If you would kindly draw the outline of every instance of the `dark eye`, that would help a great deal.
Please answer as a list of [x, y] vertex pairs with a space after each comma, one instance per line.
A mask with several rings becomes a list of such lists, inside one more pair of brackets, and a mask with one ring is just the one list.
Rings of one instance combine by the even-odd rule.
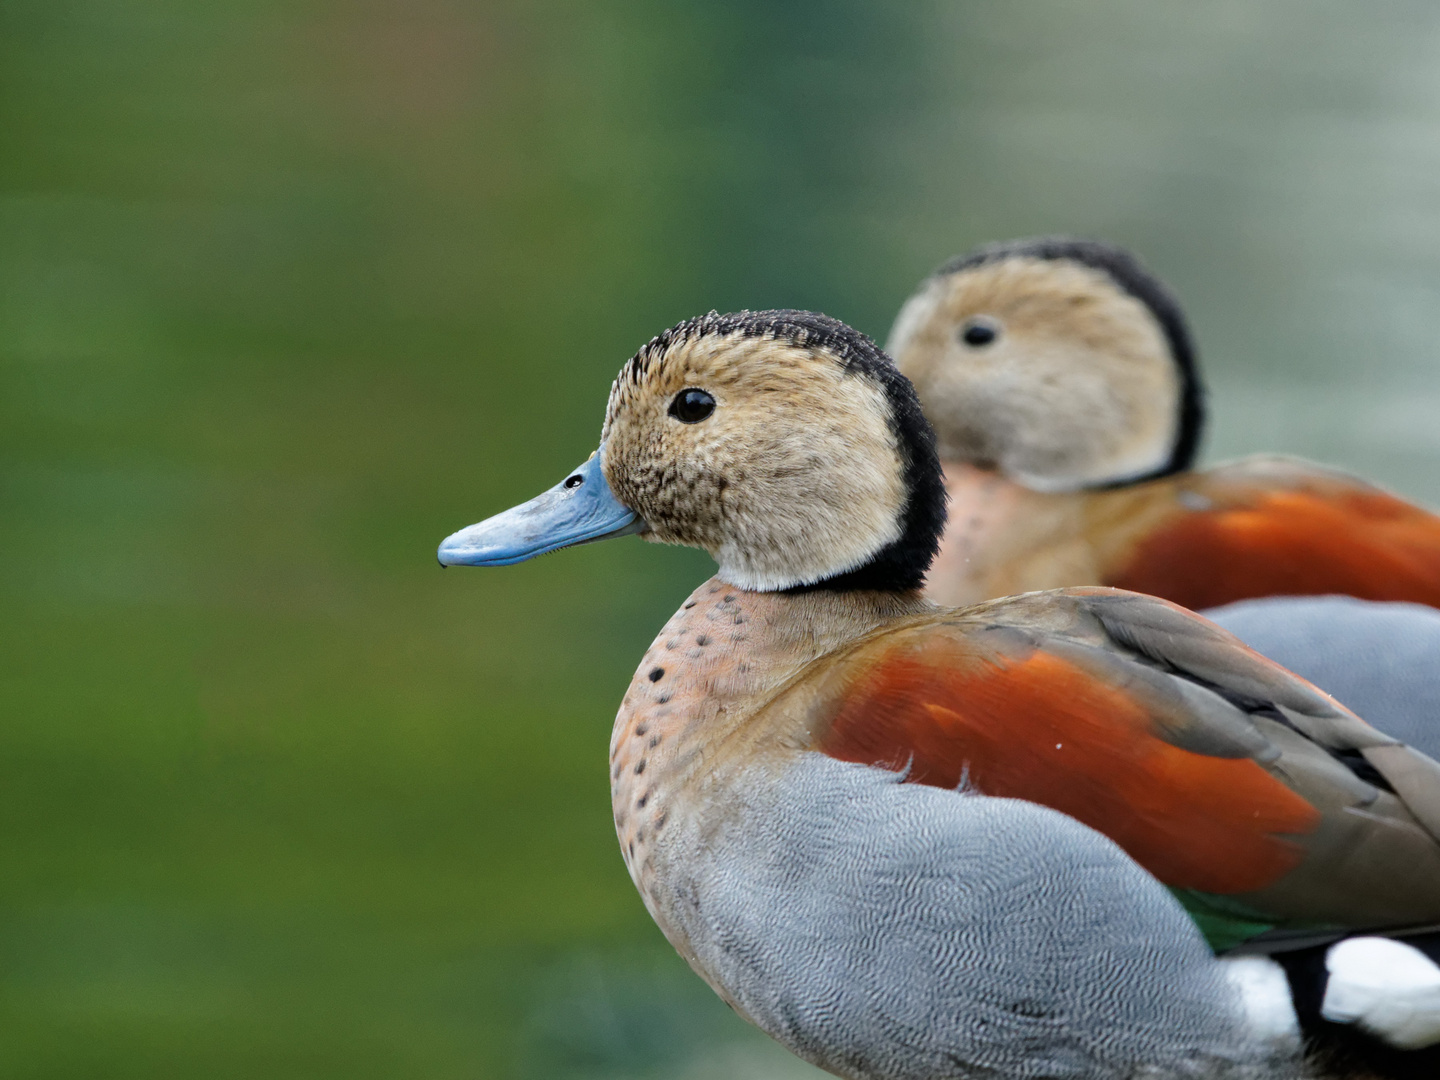
[[572, 490], [580, 486], [584, 483], [584, 476], [578, 473], [570, 475], [563, 483], [564, 488], [568, 490]]
[[959, 338], [967, 345], [975, 347], [985, 346], [993, 342], [999, 335], [999, 326], [992, 320], [981, 317], [967, 320], [960, 329]]
[[670, 414], [685, 423], [692, 424], [702, 421], [711, 415], [716, 405], [714, 398], [706, 391], [695, 388], [688, 388], [679, 392], [673, 400], [669, 410]]

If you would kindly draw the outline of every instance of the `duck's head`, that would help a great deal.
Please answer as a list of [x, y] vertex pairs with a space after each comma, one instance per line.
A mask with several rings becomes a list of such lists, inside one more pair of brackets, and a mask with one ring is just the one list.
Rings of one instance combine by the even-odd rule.
[[1165, 287], [1123, 249], [1100, 242], [1051, 237], [986, 245], [939, 268], [901, 308], [886, 347], [903, 372], [912, 379], [937, 433], [942, 458], [993, 470], [1039, 492], [1113, 486], [1187, 469], [1195, 456], [1203, 418], [1203, 392], [1183, 314]]
[[944, 526], [944, 487], [932, 435], [911, 385], [868, 337], [826, 316], [798, 310], [705, 315], [682, 323], [653, 339], [624, 365], [612, 388], [598, 451], [564, 481], [530, 502], [456, 533], [439, 547], [442, 565], [499, 565], [517, 562], [560, 548], [635, 532], [652, 541], [700, 547], [716, 558], [721, 579], [741, 588], [765, 591], [814, 588], [906, 590], [920, 588]]

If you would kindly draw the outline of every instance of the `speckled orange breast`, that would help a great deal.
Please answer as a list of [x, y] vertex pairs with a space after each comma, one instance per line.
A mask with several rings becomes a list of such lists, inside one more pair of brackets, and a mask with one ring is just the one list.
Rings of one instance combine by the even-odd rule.
[[648, 895], [650, 847], [669, 821], [674, 791], [687, 788], [706, 753], [705, 726], [724, 708], [750, 667], [736, 648], [748, 641], [750, 616], [745, 601], [754, 596], [712, 580], [697, 590], [669, 620], [642, 659], [617, 715], [610, 750], [613, 814], [625, 863], [641, 892]]

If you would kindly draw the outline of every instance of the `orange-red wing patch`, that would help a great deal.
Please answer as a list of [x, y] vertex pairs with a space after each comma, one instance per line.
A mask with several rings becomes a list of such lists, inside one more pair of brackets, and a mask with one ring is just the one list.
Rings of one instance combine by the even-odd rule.
[[1223, 894], [1252, 892], [1272, 883], [1303, 860], [1303, 849], [1289, 838], [1310, 832], [1320, 820], [1316, 809], [1253, 760], [1212, 757], [1180, 749], [1155, 736], [1147, 711], [1132, 697], [1076, 665], [1043, 652], [978, 660], [947, 641], [892, 648], [882, 655], [853, 658], [866, 669], [855, 678], [818, 747], [833, 758], [909, 771], [909, 780], [947, 788], [965, 784], [986, 795], [1018, 798], [1055, 808], [1106, 834], [1166, 885]]
[[1198, 511], [1182, 515], [1141, 542], [1121, 569], [1106, 575], [1106, 584], [1163, 597], [1196, 610], [1256, 596], [1346, 594], [1366, 599], [1408, 601], [1440, 607], [1440, 517], [1380, 491], [1356, 487], [1325, 495], [1306, 491], [1272, 490], [1247, 506]]

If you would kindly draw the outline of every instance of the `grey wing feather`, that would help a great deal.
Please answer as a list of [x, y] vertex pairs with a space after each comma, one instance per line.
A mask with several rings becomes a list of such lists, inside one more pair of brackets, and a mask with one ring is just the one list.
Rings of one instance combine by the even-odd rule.
[[[1323, 813], [1318, 830], [1307, 839], [1310, 859], [1279, 884], [1294, 895], [1285, 902], [1347, 918], [1407, 921], [1434, 911], [1440, 895], [1440, 764], [1375, 728], [1295, 674], [1251, 651], [1232, 633], [1167, 601], [1128, 592], [1088, 592], [1075, 594], [1079, 609], [1097, 621], [1111, 640], [1184, 679], [1193, 679], [1251, 711], [1247, 721], [1281, 752], [1267, 760], [1252, 754]], [[1365, 847], [1365, 857], [1379, 859], [1395, 889], [1356, 897], [1351, 888], [1327, 889], [1325, 878], [1333, 872], [1332, 887], [1345, 879], [1342, 868], [1358, 866], [1357, 845]], [[1214, 709], [1195, 713], [1194, 722], [1208, 728], [1219, 716]], [[1376, 771], [1368, 777], [1359, 766], [1361, 757]], [[1296, 891], [1301, 886], [1311, 891], [1309, 898]]]
[[1151, 658], [1255, 702], [1268, 702], [1317, 720], [1337, 720], [1342, 731], [1354, 717], [1333, 699], [1248, 651], [1234, 634], [1196, 617], [1194, 613], [1156, 598], [1128, 593], [1085, 597], [1085, 606], [1115, 641]]
[[[1184, 681], [1199, 684], [1238, 706], [1236, 712], [1255, 726], [1254, 713], [1272, 710], [1308, 739], [1328, 751], [1361, 751], [1374, 747], [1398, 745], [1398, 741], [1375, 728], [1308, 682], [1255, 652], [1229, 631], [1169, 602], [1145, 595], [1117, 592], [1077, 595], [1080, 610], [1097, 621], [1111, 641], [1134, 652]], [[1204, 700], [1192, 690], [1188, 692], [1194, 702]]]
[[1374, 602], [1339, 596], [1275, 597], [1244, 601], [1201, 613], [1259, 652], [1315, 684], [1382, 731], [1432, 756], [1440, 755], [1440, 611], [1416, 604]]
[[1047, 651], [1103, 675], [1108, 682], [1144, 703], [1157, 730], [1172, 744], [1205, 755], [1229, 758], [1250, 757], [1265, 764], [1274, 761], [1280, 752], [1244, 711], [1222, 696], [1194, 682], [1168, 674], [1165, 670], [1135, 664], [1129, 657], [1100, 647], [1054, 638], [1043, 641]]
[[1440, 611], [1420, 605], [1366, 601], [1346, 596], [1319, 597], [1272, 597], [1238, 603], [1203, 613], [1255, 649], [1312, 682], [1366, 718], [1377, 729], [1409, 746], [1374, 744], [1359, 746], [1366, 759], [1387, 779], [1429, 833], [1440, 837], [1440, 766], [1429, 755], [1440, 752]]

